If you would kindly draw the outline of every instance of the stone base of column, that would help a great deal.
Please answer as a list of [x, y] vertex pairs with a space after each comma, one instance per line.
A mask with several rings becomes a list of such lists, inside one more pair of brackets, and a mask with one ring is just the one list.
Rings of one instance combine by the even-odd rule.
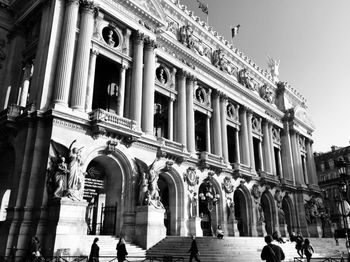
[[286, 237], [289, 238], [289, 234], [287, 229], [287, 225], [285, 224], [280, 224], [279, 230], [282, 237]]
[[309, 224], [308, 227], [309, 237], [321, 237], [322, 235], [322, 229], [321, 225], [320, 225], [317, 223], [312, 223], [314, 224]]
[[87, 203], [86, 201], [73, 201], [67, 198], [60, 199], [56, 199], [49, 203], [48, 208], [49, 209], [48, 216], [49, 223], [48, 226], [48, 232], [46, 240], [50, 243], [52, 243], [51, 249], [47, 255], [56, 255], [59, 250], [66, 249], [70, 250], [70, 254], [82, 254], [86, 253], [81, 250], [81, 244], [83, 239], [84, 241], [87, 234], [87, 224], [85, 220], [85, 215], [86, 211]]
[[203, 232], [201, 226], [201, 218], [197, 217], [192, 217], [188, 220], [189, 226], [189, 231], [190, 235], [195, 235], [197, 237], [201, 237], [203, 236]]
[[258, 223], [257, 221], [257, 225], [256, 227], [259, 238], [261, 236], [266, 236], [267, 234], [265, 226], [266, 226], [265, 222], [263, 222], [259, 221]]
[[135, 231], [135, 213], [124, 213], [123, 216], [123, 225], [121, 234], [124, 236], [126, 241], [134, 242], [137, 239], [134, 239]]
[[156, 208], [152, 206], [140, 206], [136, 207], [135, 232], [135, 237], [136, 243], [140, 246], [145, 249], [149, 248], [157, 243], [165, 237], [166, 237], [166, 228], [164, 225], [164, 217], [165, 209], [160, 208]]

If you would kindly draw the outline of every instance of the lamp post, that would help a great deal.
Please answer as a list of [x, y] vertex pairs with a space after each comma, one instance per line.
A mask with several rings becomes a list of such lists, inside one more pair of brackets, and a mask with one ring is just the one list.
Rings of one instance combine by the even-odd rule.
[[348, 180], [347, 182], [347, 165], [345, 161], [341, 158], [337, 161], [338, 174], [341, 179], [341, 181], [339, 184], [339, 190], [340, 194], [339, 195], [340, 199], [341, 215], [343, 219], [343, 222], [345, 231], [346, 245], [348, 256], [347, 262], [348, 261], [350, 261], [349, 239], [348, 232], [348, 219], [347, 221], [349, 209], [346, 213], [346, 208], [345, 204], [347, 204], [347, 209], [349, 205], [346, 201], [347, 201]]

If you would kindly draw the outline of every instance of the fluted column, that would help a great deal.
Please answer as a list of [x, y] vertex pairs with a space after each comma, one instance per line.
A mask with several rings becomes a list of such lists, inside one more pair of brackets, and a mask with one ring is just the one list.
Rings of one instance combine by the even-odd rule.
[[259, 159], [259, 166], [260, 164], [259, 170], [265, 170], [265, 168], [263, 158], [262, 142], [263, 141], [259, 140], [259, 153], [258, 151]]
[[250, 164], [249, 159], [249, 154], [250, 156], [249, 149], [248, 135], [247, 118], [247, 108], [245, 107], [241, 107], [240, 116], [241, 127], [240, 131], [241, 139], [242, 159], [242, 164], [247, 165], [247, 166]]
[[154, 110], [155, 76], [155, 55], [154, 50], [156, 47], [155, 41], [148, 38], [145, 39], [144, 54], [144, 69], [143, 76], [144, 86], [142, 98], [142, 129], [145, 133], [149, 135], [153, 135], [154, 114]]
[[178, 142], [186, 146], [187, 145], [186, 130], [187, 130], [186, 123], [185, 118], [186, 120], [186, 74], [183, 70], [179, 70], [178, 73], [178, 88], [177, 109], [177, 134]]
[[92, 111], [93, 94], [94, 84], [95, 74], [96, 64], [96, 60], [98, 53], [98, 51], [96, 50], [91, 50], [89, 64], [89, 69], [87, 85], [86, 96], [85, 111], [88, 112]]
[[312, 147], [312, 141], [308, 139], [306, 141], [306, 153], [307, 155], [306, 160], [309, 182], [309, 183], [313, 185], [317, 185], [316, 170], [314, 158]]
[[224, 159], [224, 160], [227, 164], [229, 161], [228, 152], [228, 148], [227, 129], [226, 115], [227, 97], [223, 94], [221, 94], [220, 97], [220, 106], [221, 124], [221, 128], [222, 146], [222, 155]]
[[264, 170], [269, 173], [272, 173], [271, 162], [271, 151], [270, 138], [270, 134], [268, 124], [269, 124], [268, 121], [264, 120], [263, 120], [262, 124], [263, 134], [263, 143], [264, 161], [264, 165], [265, 169]]
[[249, 109], [247, 111], [247, 124], [248, 134], [249, 152], [249, 162], [250, 166], [254, 172], [256, 170], [255, 165], [254, 149], [253, 145], [253, 141], [252, 124], [252, 111], [253, 110]]
[[235, 129], [234, 133], [235, 137], [235, 146], [236, 144], [235, 153], [236, 157], [235, 161], [237, 164], [241, 163], [241, 159], [240, 154], [241, 151], [240, 148], [239, 131], [238, 129]]
[[[269, 122], [268, 125], [269, 136], [270, 146], [271, 165], [271, 170], [272, 174], [276, 175], [277, 173], [277, 169], [276, 162], [279, 161], [279, 160], [275, 158], [274, 144], [273, 141], [273, 128], [272, 123]], [[279, 162], [279, 165], [281, 165], [281, 162]], [[280, 169], [279, 172], [281, 175]]]
[[24, 70], [23, 81], [21, 96], [20, 101], [20, 106], [25, 107], [27, 103], [28, 94], [29, 90], [30, 80], [33, 73], [33, 67], [34, 67], [32, 63], [27, 63], [25, 66]]
[[210, 123], [210, 115], [207, 115], [206, 120], [206, 151], [209, 153], [211, 153], [211, 137], [210, 132], [211, 134]]
[[130, 104], [130, 118], [136, 121], [139, 128], [141, 123], [142, 95], [142, 80], [143, 58], [143, 41], [144, 35], [138, 32], [134, 33], [134, 43], [132, 75], [131, 90], [131, 94], [130, 101], [132, 101]]
[[76, 58], [74, 71], [73, 86], [71, 103], [71, 107], [79, 111], [84, 111], [88, 78], [89, 62], [91, 44], [91, 40], [93, 32], [94, 18], [94, 3], [86, 0], [81, 2], [81, 8], [82, 12], [80, 25], [79, 36], [76, 53]]
[[174, 98], [172, 97], [170, 97], [168, 101], [168, 139], [172, 141], [174, 138], [173, 132], [174, 128], [174, 113], [173, 109], [174, 105]]
[[222, 156], [222, 136], [220, 128], [221, 130], [220, 105], [220, 100], [219, 93], [218, 91], [214, 91], [213, 96], [213, 141], [215, 141], [213, 144], [213, 153], [219, 156]]
[[55, 84], [55, 89], [54, 93], [53, 100], [54, 105], [68, 106], [68, 99], [70, 90], [70, 86], [72, 71], [74, 51], [76, 32], [76, 27], [78, 18], [79, 0], [66, 0], [66, 5], [65, 9], [64, 22], [62, 29], [61, 37], [60, 42], [61, 42], [60, 49], [58, 57], [58, 61]]
[[188, 150], [191, 154], [196, 152], [195, 145], [195, 131], [194, 114], [193, 97], [194, 83], [195, 79], [192, 75], [188, 75], [186, 83], [186, 100], [187, 116], [186, 120], [187, 124], [187, 146]]
[[290, 131], [290, 135], [292, 152], [294, 168], [295, 176], [295, 181], [297, 185], [301, 185], [304, 184], [303, 171], [302, 169], [301, 156], [298, 143], [298, 136], [299, 136], [295, 130], [293, 129], [291, 130]]
[[278, 168], [278, 173], [279, 171], [280, 178], [284, 178], [284, 176], [282, 166], [281, 150], [279, 148], [278, 153], [277, 160], [279, 165], [275, 168]]
[[126, 75], [126, 71], [127, 67], [125, 65], [121, 65], [120, 71], [119, 74], [119, 80], [120, 78], [119, 87], [118, 97], [117, 108], [117, 114], [122, 117], [124, 116], [124, 110], [125, 92]]
[[289, 125], [286, 121], [284, 124], [284, 129], [282, 130], [281, 139], [281, 144], [282, 162], [280, 163], [283, 163], [282, 166], [284, 177], [284, 178], [295, 181], [294, 167], [293, 160], [291, 143], [289, 131]]

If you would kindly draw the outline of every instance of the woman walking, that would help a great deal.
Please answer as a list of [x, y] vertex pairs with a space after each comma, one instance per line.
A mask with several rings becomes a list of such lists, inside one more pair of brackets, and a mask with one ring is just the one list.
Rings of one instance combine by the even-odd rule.
[[309, 239], [305, 239], [304, 242], [302, 249], [302, 254], [306, 254], [305, 255], [307, 259], [307, 262], [310, 262], [312, 255], [314, 252], [314, 250], [310, 243]]
[[117, 250], [117, 256], [118, 262], [122, 262], [125, 261], [126, 257], [128, 254], [127, 250], [126, 249], [125, 240], [123, 236], [121, 236], [118, 243], [116, 248]]
[[97, 242], [100, 240], [97, 238], [95, 238], [91, 247], [90, 255], [89, 256], [89, 261], [87, 262], [99, 262], [99, 245], [98, 247]]

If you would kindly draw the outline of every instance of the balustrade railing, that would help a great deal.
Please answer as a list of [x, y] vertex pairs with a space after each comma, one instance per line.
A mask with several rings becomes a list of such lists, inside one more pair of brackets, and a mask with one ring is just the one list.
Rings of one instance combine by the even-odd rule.
[[125, 127], [129, 129], [134, 130], [136, 125], [136, 122], [133, 120], [127, 119], [117, 115], [115, 113], [111, 113], [106, 111], [102, 109], [96, 109], [89, 114], [89, 119], [92, 121], [102, 121], [106, 122]]

